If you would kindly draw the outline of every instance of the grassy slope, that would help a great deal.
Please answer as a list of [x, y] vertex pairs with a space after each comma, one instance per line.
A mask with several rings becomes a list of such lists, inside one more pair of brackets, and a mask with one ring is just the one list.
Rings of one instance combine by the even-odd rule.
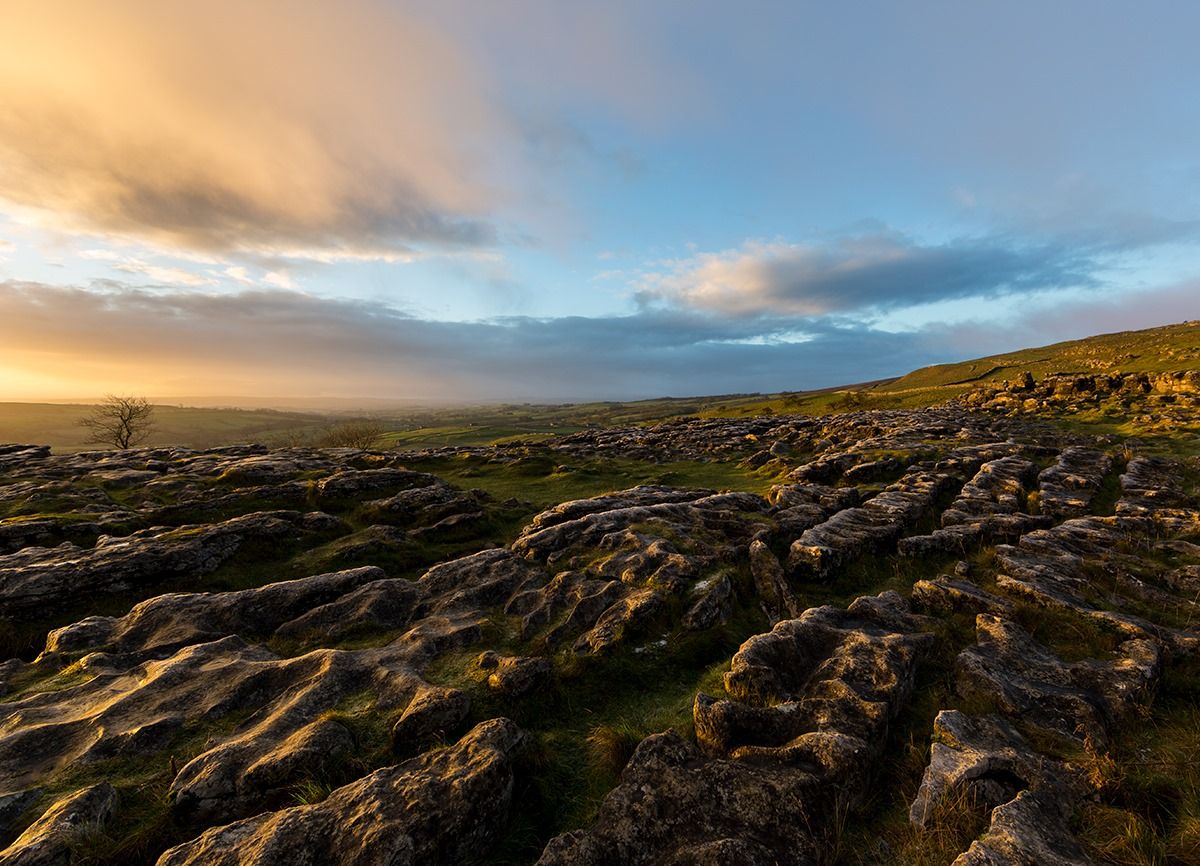
[[1028, 371], [1038, 378], [1054, 373], [1066, 373], [1161, 372], [1200, 369], [1200, 322], [1193, 321], [1138, 331], [1119, 332], [954, 363], [921, 368], [901, 377], [867, 386], [785, 395], [770, 395], [738, 401], [721, 399], [705, 414], [720, 415], [756, 414], [765, 410], [819, 414], [856, 408], [898, 409], [923, 407], [943, 402], [982, 384], [1014, 378], [1019, 372]]
[[1038, 378], [1051, 373], [1162, 372], [1200, 368], [1200, 322], [1193, 321], [1144, 330], [1113, 333], [956, 363], [921, 368], [885, 385], [880, 390], [894, 392], [918, 388], [943, 387], [966, 383], [974, 384], [1011, 378], [1018, 372], [1028, 370]]

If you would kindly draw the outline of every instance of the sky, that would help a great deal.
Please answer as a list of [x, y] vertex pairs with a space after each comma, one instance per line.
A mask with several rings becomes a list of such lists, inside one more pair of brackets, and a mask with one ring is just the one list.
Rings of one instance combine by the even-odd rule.
[[1194, 50], [1200, 7], [1191, 2], [777, 2], [518, 0], [499, 2], [367, 0], [0, 0], [0, 400], [88, 399], [111, 392], [204, 403], [237, 397], [274, 405], [292, 399], [545, 402], [797, 390], [874, 380], [922, 366], [1094, 334], [1200, 318], [1200, 66]]

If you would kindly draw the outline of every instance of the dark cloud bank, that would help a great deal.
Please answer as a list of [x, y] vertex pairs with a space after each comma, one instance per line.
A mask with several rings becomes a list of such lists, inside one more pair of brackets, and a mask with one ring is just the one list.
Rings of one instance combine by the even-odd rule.
[[192, 395], [230, 393], [230, 382], [263, 382], [258, 396], [360, 396], [431, 399], [551, 401], [805, 389], [882, 378], [919, 366], [1106, 331], [1148, 326], [1197, 316], [1200, 287], [1194, 283], [1165, 288], [1116, 301], [1077, 303], [1039, 311], [1000, 329], [987, 323], [927, 326], [912, 332], [889, 333], [859, 322], [823, 317], [719, 317], [691, 310], [661, 309], [614, 317], [512, 318], [482, 322], [423, 321], [382, 303], [319, 298], [294, 291], [248, 291], [234, 295], [140, 289], [110, 284], [99, 290], [7, 282], [0, 284], [0, 360], [54, 359], [46, 368], [85, 371], [93, 358], [104, 358], [115, 388], [141, 381], [146, 391]]

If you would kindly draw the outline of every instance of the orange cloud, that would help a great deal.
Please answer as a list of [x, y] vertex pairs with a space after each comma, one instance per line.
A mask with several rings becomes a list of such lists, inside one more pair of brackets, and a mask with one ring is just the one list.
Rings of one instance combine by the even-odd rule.
[[458, 48], [430, 26], [376, 0], [341, 0], [335, 7], [309, 0], [211, 0], [202, 4], [178, 0], [8, 0], [0, 11], [0, 200], [54, 227], [134, 237], [160, 244], [215, 252], [265, 251], [289, 255], [403, 256], [423, 247], [488, 244], [495, 236], [490, 214], [504, 195], [493, 179], [515, 160], [517, 136], [504, 114], [495, 109], [482, 77]]

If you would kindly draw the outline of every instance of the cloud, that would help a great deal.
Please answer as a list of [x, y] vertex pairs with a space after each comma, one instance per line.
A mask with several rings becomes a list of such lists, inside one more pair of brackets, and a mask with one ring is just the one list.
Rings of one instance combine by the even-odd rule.
[[84, 259], [105, 262], [112, 269], [123, 273], [144, 276], [158, 284], [197, 287], [216, 284], [215, 280], [182, 267], [157, 264], [146, 261], [139, 257], [107, 249], [90, 249], [79, 252], [79, 256]]
[[239, 284], [245, 286], [254, 286], [254, 281], [251, 277], [247, 268], [243, 266], [230, 266], [223, 269], [223, 274], [230, 279]]
[[0, 14], [0, 198], [57, 228], [111, 234], [218, 254], [245, 251], [337, 257], [405, 257], [423, 249], [472, 247], [496, 243], [499, 231], [491, 215], [507, 194], [496, 178], [519, 169], [520, 134], [500, 111], [470, 58], [437, 30], [384, 0], [344, 0], [334, 16], [324, 4], [299, 0], [215, 0], [203, 4], [130, 0], [94, 4], [85, 0], [9, 0]]
[[296, 284], [292, 277], [285, 271], [276, 271], [272, 270], [265, 273], [263, 277], [263, 282], [268, 285], [278, 288], [285, 289], [296, 289]]
[[[381, 396], [433, 400], [458, 399], [565, 400], [592, 397], [610, 398], [716, 390], [813, 385], [829, 376], [830, 367], [851, 378], [888, 369], [884, 359], [910, 338], [878, 336], [888, 348], [865, 353], [849, 333], [828, 327], [815, 345], [751, 341], [764, 334], [763, 325], [723, 321], [689, 313], [658, 311], [629, 316], [540, 319], [516, 317], [480, 322], [452, 322], [417, 319], [385, 303], [322, 298], [288, 290], [248, 290], [232, 295], [181, 290], [156, 291], [109, 284], [98, 290], [9, 282], [0, 284], [0, 372], [13, 389], [6, 397], [74, 396], [124, 389], [164, 396], [218, 394]], [[20, 393], [20, 381], [37, 377], [37, 394]], [[781, 333], [795, 324], [780, 322], [766, 330]], [[51, 395], [44, 383], [56, 378], [61, 383]]]
[[380, 397], [429, 400], [508, 400], [551, 401], [808, 389], [888, 377], [927, 364], [973, 357], [1100, 332], [1150, 326], [1200, 316], [1200, 285], [1190, 282], [1116, 300], [1030, 308], [1010, 323], [931, 324], [913, 331], [891, 332], [841, 319], [721, 318], [683, 310], [650, 309], [628, 316], [542, 318], [514, 317], [476, 323], [421, 320], [385, 303], [323, 298], [293, 291], [254, 289], [231, 295], [184, 290], [152, 291], [113, 284], [91, 290], [31, 283], [0, 282], [0, 400], [84, 397], [116, 390], [159, 396]]
[[663, 303], [684, 308], [736, 316], [815, 316], [871, 309], [893, 309], [930, 302], [1033, 290], [1096, 285], [1088, 253], [1051, 244], [1024, 244], [1003, 238], [962, 238], [938, 245], [923, 245], [897, 232], [879, 231], [812, 244], [748, 241], [738, 248], [667, 262], [666, 269], [642, 275], [637, 298], [641, 304]]

